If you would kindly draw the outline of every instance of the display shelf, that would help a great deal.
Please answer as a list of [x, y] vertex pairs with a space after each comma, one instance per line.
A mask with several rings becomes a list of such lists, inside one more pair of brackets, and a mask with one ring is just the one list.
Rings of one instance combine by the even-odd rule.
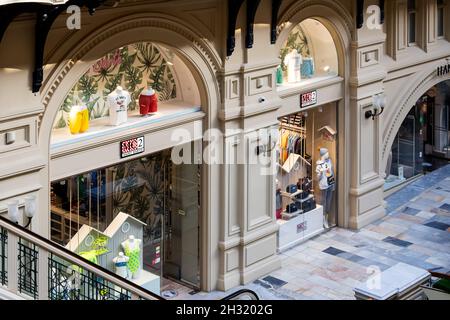
[[277, 90], [279, 93], [283, 93], [292, 91], [303, 90], [307, 90], [311, 87], [313, 87], [318, 84], [316, 83], [324, 82], [328, 82], [328, 80], [335, 80], [340, 81], [343, 79], [337, 75], [333, 74], [329, 74], [331, 75], [322, 75], [307, 79], [303, 79], [299, 82], [293, 83], [284, 82], [283, 84], [279, 85], [277, 85]]
[[313, 237], [318, 235], [324, 231], [323, 224], [323, 206], [317, 205], [316, 209], [302, 214], [288, 221], [282, 220], [277, 221], [280, 227], [278, 234], [278, 251], [283, 252]]
[[52, 150], [68, 146], [72, 144], [91, 141], [102, 137], [115, 135], [126, 131], [139, 129], [158, 124], [162, 122], [172, 120], [181, 117], [189, 115], [194, 113], [201, 112], [201, 107], [191, 105], [185, 102], [176, 100], [176, 101], [159, 102], [158, 112], [145, 117], [140, 116], [138, 109], [128, 113], [128, 121], [122, 125], [116, 126], [110, 126], [108, 117], [92, 120], [90, 121], [89, 130], [85, 133], [74, 135], [70, 133], [69, 128], [54, 129], [52, 132], [51, 145]]

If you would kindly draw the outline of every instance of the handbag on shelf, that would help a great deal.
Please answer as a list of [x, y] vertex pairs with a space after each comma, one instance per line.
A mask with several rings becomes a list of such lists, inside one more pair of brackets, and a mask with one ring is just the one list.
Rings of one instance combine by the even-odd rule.
[[316, 199], [312, 198], [302, 202], [297, 201], [296, 204], [297, 207], [305, 213], [309, 212], [315, 209], [316, 209], [317, 205], [315, 200]]
[[298, 206], [294, 203], [289, 204], [286, 208], [286, 212], [291, 214], [297, 212], [299, 210]]
[[298, 189], [297, 185], [291, 184], [293, 185], [288, 185], [286, 189], [287, 194], [288, 193], [291, 193], [292, 194], [297, 192], [298, 190]]

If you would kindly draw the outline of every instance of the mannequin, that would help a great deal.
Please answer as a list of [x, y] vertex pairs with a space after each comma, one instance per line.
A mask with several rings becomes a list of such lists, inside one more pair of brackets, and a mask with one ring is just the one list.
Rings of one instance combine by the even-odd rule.
[[123, 278], [128, 279], [129, 277], [127, 264], [129, 261], [130, 260], [129, 257], [125, 256], [123, 252], [120, 252], [118, 256], [113, 259], [114, 265], [115, 263], [115, 268], [116, 274]]
[[324, 148], [319, 149], [320, 155], [320, 159], [317, 163], [316, 172], [319, 183], [319, 187], [321, 191], [321, 201], [324, 208], [324, 217], [323, 224], [324, 228], [329, 229], [328, 219], [328, 215], [331, 210], [331, 205], [335, 188], [335, 178], [332, 160], [330, 158], [328, 149]]
[[89, 112], [86, 106], [73, 106], [70, 111], [68, 124], [71, 134], [77, 134], [86, 132], [89, 128]]
[[287, 74], [288, 82], [291, 83], [300, 82], [301, 80], [301, 73], [302, 57], [295, 48], [284, 59], [284, 63], [287, 67]]
[[131, 97], [129, 93], [121, 87], [119, 85], [116, 90], [108, 95], [107, 100], [109, 108], [109, 117], [111, 126], [117, 126], [126, 122], [127, 122], [128, 118], [127, 114], [128, 112], [128, 106], [131, 101]]
[[150, 113], [154, 113], [157, 112], [158, 103], [158, 99], [156, 93], [153, 88], [149, 87], [148, 88], [148, 89], [143, 91], [140, 96], [139, 99], [140, 113], [142, 116], [146, 116]]
[[281, 191], [282, 191], [280, 183], [277, 179], [276, 182], [276, 219], [279, 220], [282, 218], [283, 207], [282, 200], [282, 196]]
[[140, 246], [142, 241], [137, 239], [132, 235], [121, 244], [125, 254], [129, 259], [127, 263], [128, 269], [130, 272], [133, 279], [137, 279], [140, 275], [141, 263], [141, 250]]

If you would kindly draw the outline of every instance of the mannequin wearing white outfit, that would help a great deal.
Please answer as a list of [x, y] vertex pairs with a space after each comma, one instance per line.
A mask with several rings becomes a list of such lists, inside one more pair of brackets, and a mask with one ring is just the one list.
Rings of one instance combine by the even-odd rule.
[[126, 256], [125, 256], [123, 252], [120, 252], [118, 256], [113, 259], [113, 263], [115, 264], [115, 268], [116, 274], [123, 278], [128, 279], [129, 277], [127, 263], [129, 260], [130, 259]]
[[121, 87], [119, 86], [116, 90], [109, 94], [107, 100], [109, 108], [109, 117], [111, 126], [117, 126], [124, 123], [128, 120], [127, 113], [128, 115], [128, 106], [131, 101], [131, 97], [129, 93]]
[[287, 68], [287, 73], [288, 83], [293, 83], [302, 81], [301, 80], [301, 71], [302, 57], [295, 48], [289, 54], [285, 56], [284, 63]]

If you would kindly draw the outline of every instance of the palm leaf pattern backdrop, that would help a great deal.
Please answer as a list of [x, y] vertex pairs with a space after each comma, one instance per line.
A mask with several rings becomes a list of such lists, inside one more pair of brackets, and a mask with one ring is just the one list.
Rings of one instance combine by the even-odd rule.
[[297, 25], [290, 33], [287, 41], [285, 45], [281, 50], [280, 55], [281, 62], [282, 68], [285, 72], [287, 70], [287, 66], [285, 66], [284, 61], [286, 56], [295, 48], [304, 58], [311, 57], [311, 52], [309, 46], [308, 39], [306, 35], [304, 30], [302, 29], [301, 25]]
[[59, 111], [59, 116], [55, 119], [54, 128], [63, 128], [67, 126], [67, 120], [72, 106], [80, 104], [86, 105], [89, 111], [89, 116], [91, 120], [109, 116], [109, 112], [106, 100], [107, 96], [120, 85], [125, 89], [130, 92], [132, 98], [129, 107], [130, 110], [134, 110], [138, 107], [137, 102], [142, 91], [148, 86], [152, 86], [158, 94], [159, 101], [166, 101], [177, 98], [177, 90], [172, 70], [171, 69], [162, 55], [158, 47], [151, 43], [144, 42], [130, 45], [117, 49], [98, 60], [94, 64], [80, 79], [69, 92], [64, 101]]
[[114, 216], [121, 212], [125, 212], [147, 224], [144, 230], [144, 243], [152, 243], [161, 239], [162, 225], [164, 210], [170, 210], [170, 199], [168, 187], [171, 178], [167, 176], [168, 168], [170, 164], [170, 152], [165, 151], [144, 158], [116, 165], [113, 181], [113, 204]]

